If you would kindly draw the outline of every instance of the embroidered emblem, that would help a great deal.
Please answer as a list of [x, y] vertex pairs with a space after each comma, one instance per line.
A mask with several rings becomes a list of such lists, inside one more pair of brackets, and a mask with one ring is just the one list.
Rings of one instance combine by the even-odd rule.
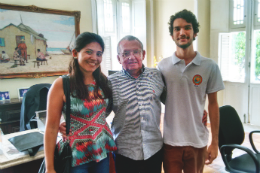
[[200, 85], [202, 82], [202, 77], [199, 75], [195, 75], [193, 78], [193, 82], [195, 85], [196, 86]]

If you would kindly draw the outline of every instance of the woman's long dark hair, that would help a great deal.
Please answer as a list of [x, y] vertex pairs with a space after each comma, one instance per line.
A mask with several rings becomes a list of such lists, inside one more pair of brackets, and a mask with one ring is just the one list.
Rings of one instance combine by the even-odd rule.
[[[69, 68], [70, 80], [70, 90], [72, 94], [73, 97], [76, 97], [80, 99], [87, 99], [89, 102], [90, 100], [87, 87], [84, 83], [84, 78], [83, 74], [79, 68], [78, 59], [71, 58], [73, 59], [70, 62]], [[109, 98], [112, 96], [112, 92], [110, 88], [108, 86], [108, 82], [107, 78], [101, 71], [101, 67], [99, 66], [93, 73], [94, 78], [96, 82], [96, 85], [94, 90], [94, 94], [96, 98], [102, 98], [104, 97], [98, 93], [99, 86], [101, 88], [103, 92], [105, 97], [104, 98]], [[77, 36], [74, 49], [78, 52], [87, 45], [93, 42], [98, 42], [102, 49], [102, 52], [104, 52], [104, 43], [102, 38], [98, 35], [94, 33], [86, 32], [83, 33]], [[75, 93], [73, 92], [76, 91]]]

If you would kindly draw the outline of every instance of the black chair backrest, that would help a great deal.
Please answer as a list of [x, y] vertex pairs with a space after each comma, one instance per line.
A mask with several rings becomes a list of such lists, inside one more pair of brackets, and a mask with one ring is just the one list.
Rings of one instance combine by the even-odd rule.
[[119, 71], [113, 70], [108, 70], [108, 75], [111, 75]]
[[[239, 145], [243, 143], [245, 134], [244, 133], [244, 129], [240, 119], [236, 111], [233, 107], [229, 105], [226, 105], [219, 108], [220, 118], [219, 137], [219, 149], [222, 145], [229, 144], [239, 144]], [[233, 149], [228, 149], [230, 148], [226, 149], [226, 153], [231, 154]]]
[[47, 97], [49, 89], [48, 88], [44, 88], [40, 90], [40, 97], [39, 106], [39, 110], [46, 110], [47, 106]]
[[22, 131], [30, 129], [37, 128], [37, 122], [35, 121], [31, 121], [35, 116], [35, 111], [44, 110], [46, 110], [47, 102], [47, 95], [49, 90], [51, 86], [51, 84], [46, 83], [42, 83], [40, 84], [36, 84], [30, 87], [28, 91], [24, 95], [21, 107], [20, 122], [20, 131]]

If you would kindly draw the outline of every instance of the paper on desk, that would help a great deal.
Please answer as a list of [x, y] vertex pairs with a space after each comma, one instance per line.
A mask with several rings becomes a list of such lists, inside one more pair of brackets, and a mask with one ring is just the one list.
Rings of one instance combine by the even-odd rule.
[[2, 140], [1, 147], [4, 154], [8, 159], [12, 159], [20, 157], [25, 155], [29, 153], [27, 152], [28, 151], [20, 152], [6, 139], [3, 135]]
[[3, 133], [0, 127], [0, 155], [3, 154], [2, 147], [2, 141]]
[[[0, 144], [0, 148], [1, 148], [5, 156], [9, 159], [13, 159], [21, 157], [26, 155], [30, 155], [28, 153], [28, 151], [19, 152], [14, 145], [9, 142], [8, 139], [3, 136], [2, 137], [2, 143]], [[57, 141], [61, 140], [62, 138], [59, 134], [57, 137]], [[37, 151], [42, 151], [44, 148], [44, 146], [43, 146]]]

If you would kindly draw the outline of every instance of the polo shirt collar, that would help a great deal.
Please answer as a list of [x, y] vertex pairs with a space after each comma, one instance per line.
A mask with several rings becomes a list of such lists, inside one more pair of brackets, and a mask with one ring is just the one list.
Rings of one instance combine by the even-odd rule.
[[192, 63], [194, 63], [196, 65], [200, 65], [201, 63], [201, 57], [200, 53], [196, 51], [196, 56], [195, 57], [192, 61]]
[[175, 51], [172, 56], [172, 61], [174, 65], [181, 61], [182, 60], [178, 58], [175, 54]]
[[[196, 57], [195, 55], [194, 59], [190, 62], [193, 63], [196, 65], [200, 65], [201, 63], [201, 57], [200, 53], [196, 51]], [[175, 51], [172, 56], [172, 60], [173, 64], [176, 64], [182, 60], [178, 58], [175, 54]]]

